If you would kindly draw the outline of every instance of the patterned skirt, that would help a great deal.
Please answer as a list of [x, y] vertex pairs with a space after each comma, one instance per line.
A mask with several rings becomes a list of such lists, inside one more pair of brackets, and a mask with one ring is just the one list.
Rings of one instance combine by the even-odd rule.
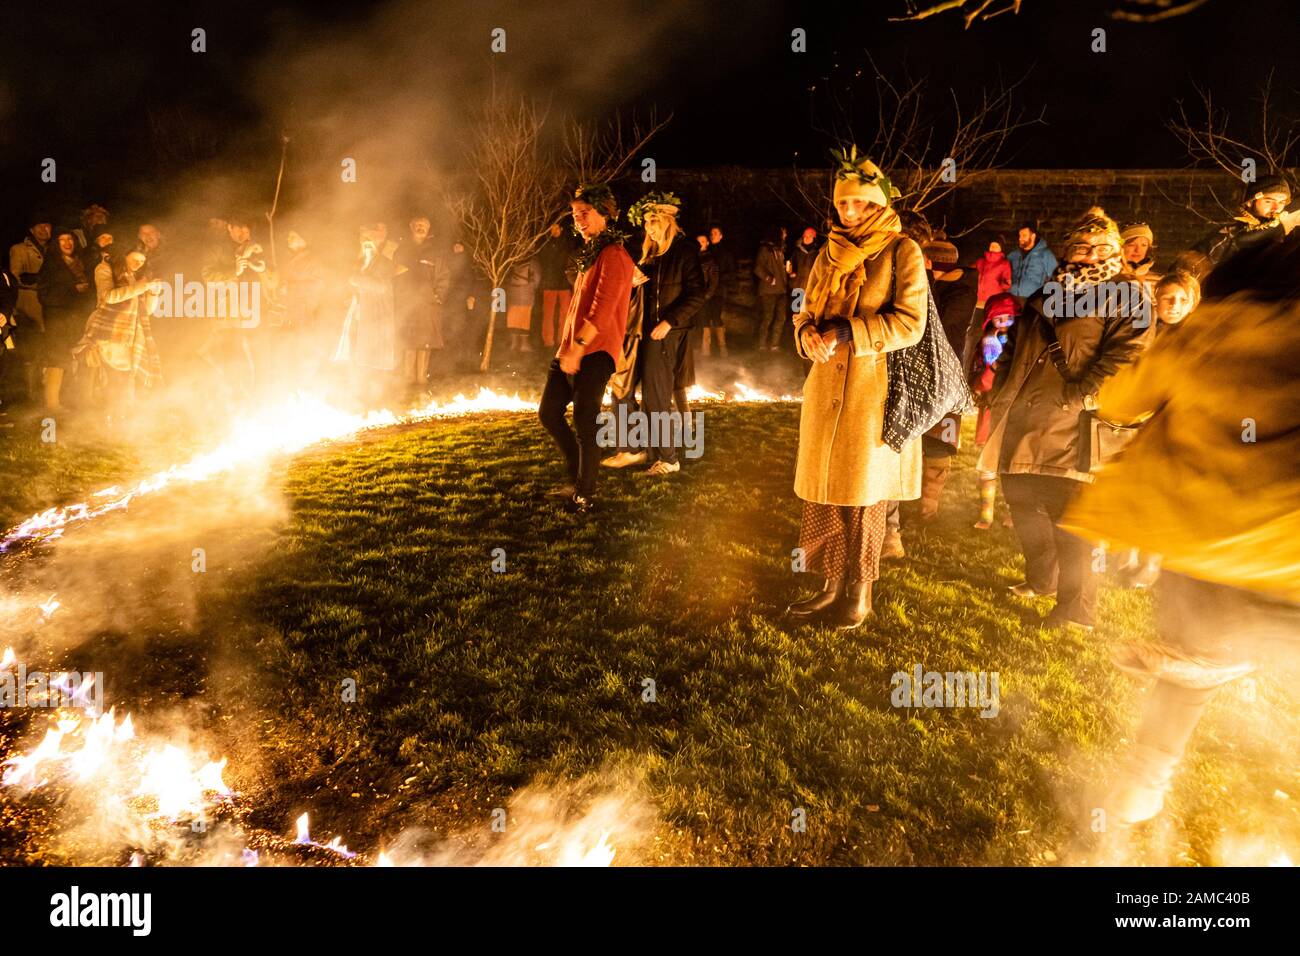
[[798, 546], [803, 550], [806, 570], [826, 578], [841, 579], [850, 583], [875, 581], [879, 576], [879, 563], [885, 532], [885, 517], [889, 502], [881, 501], [869, 506], [842, 506], [822, 504], [805, 501]]

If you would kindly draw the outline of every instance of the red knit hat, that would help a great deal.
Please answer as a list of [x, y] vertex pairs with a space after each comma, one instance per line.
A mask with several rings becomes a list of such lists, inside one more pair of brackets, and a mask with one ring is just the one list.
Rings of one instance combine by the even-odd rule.
[[987, 299], [985, 307], [985, 320], [988, 321], [1004, 315], [1010, 315], [1014, 318], [1019, 315], [1019, 306], [1014, 296], [1005, 292], [992, 295]]

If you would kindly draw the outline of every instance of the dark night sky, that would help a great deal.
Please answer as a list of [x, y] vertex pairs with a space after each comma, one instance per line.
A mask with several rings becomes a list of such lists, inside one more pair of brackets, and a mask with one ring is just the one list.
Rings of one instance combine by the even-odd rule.
[[[1011, 78], [1033, 68], [1022, 99], [1031, 112], [1045, 106], [1047, 123], [1017, 137], [1010, 164], [1020, 167], [1183, 167], [1188, 160], [1162, 124], [1175, 98], [1191, 96], [1193, 82], [1210, 85], [1232, 114], [1247, 116], [1256, 88], [1274, 65], [1283, 88], [1300, 88], [1294, 51], [1300, 50], [1300, 24], [1294, 0], [1216, 0], [1192, 14], [1154, 25], [1131, 25], [1105, 19], [1106, 0], [1027, 0], [1025, 11], [964, 30], [950, 14], [922, 23], [890, 24], [884, 17], [903, 8], [903, 0], [836, 6], [801, 3], [567, 2], [543, 3], [340, 3], [316, 0], [274, 4], [205, 0], [188, 4], [28, 5], [25, 20], [9, 15], [0, 45], [0, 118], [3, 122], [1, 198], [7, 231], [32, 203], [67, 204], [84, 197], [147, 203], [151, 180], [150, 112], [180, 109], [202, 117], [232, 168], [275, 168], [278, 129], [290, 128], [303, 152], [324, 153], [382, 142], [387, 152], [436, 153], [457, 140], [446, 119], [483, 84], [489, 60], [488, 32], [498, 24], [509, 31], [508, 53], [494, 61], [503, 74], [545, 89], [561, 105], [596, 114], [618, 106], [655, 104], [675, 120], [650, 150], [662, 167], [700, 165], [788, 166], [797, 150], [808, 165], [822, 163], [828, 142], [811, 128], [809, 87], [862, 63], [869, 52], [889, 72], [905, 61], [941, 97], [948, 88], [971, 92], [999, 71]], [[39, 193], [39, 162], [44, 155], [60, 158], [62, 186]], [[208, 30], [208, 53], [191, 54], [188, 31], [197, 24]], [[1090, 53], [1090, 30], [1107, 28], [1108, 53]], [[808, 53], [790, 53], [790, 30], [808, 30]], [[420, 138], [423, 119], [437, 114], [442, 124], [427, 144]]]

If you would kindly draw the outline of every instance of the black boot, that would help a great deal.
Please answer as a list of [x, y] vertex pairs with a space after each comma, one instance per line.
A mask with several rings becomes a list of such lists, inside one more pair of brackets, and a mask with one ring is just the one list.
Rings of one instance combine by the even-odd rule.
[[842, 583], [840, 579], [827, 578], [824, 582], [823, 590], [810, 598], [791, 604], [787, 609], [787, 615], [802, 620], [808, 619], [832, 604], [839, 595]]
[[850, 583], [845, 585], [842, 597], [835, 601], [819, 618], [819, 622], [843, 630], [857, 629], [872, 613], [872, 581]]

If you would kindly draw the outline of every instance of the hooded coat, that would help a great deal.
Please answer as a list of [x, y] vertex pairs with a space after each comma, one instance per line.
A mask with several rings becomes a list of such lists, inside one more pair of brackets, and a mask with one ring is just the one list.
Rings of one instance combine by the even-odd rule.
[[[1000, 362], [990, 414], [991, 435], [982, 452], [978, 468], [985, 473], [1050, 475], [1091, 483], [1093, 474], [1081, 467], [1081, 417], [1089, 399], [1094, 399], [1103, 382], [1126, 364], [1133, 362], [1154, 337], [1155, 321], [1119, 314], [1119, 310], [1100, 305], [1090, 313], [1052, 318], [1042, 291], [1029, 298], [1020, 319], [1011, 327], [1004, 353], [1011, 358]], [[1064, 378], [1048, 352], [1053, 330], [1060, 347], [1069, 379]], [[1136, 296], [1144, 295], [1139, 283], [1130, 283]], [[1115, 277], [1114, 285], [1126, 281]]]

